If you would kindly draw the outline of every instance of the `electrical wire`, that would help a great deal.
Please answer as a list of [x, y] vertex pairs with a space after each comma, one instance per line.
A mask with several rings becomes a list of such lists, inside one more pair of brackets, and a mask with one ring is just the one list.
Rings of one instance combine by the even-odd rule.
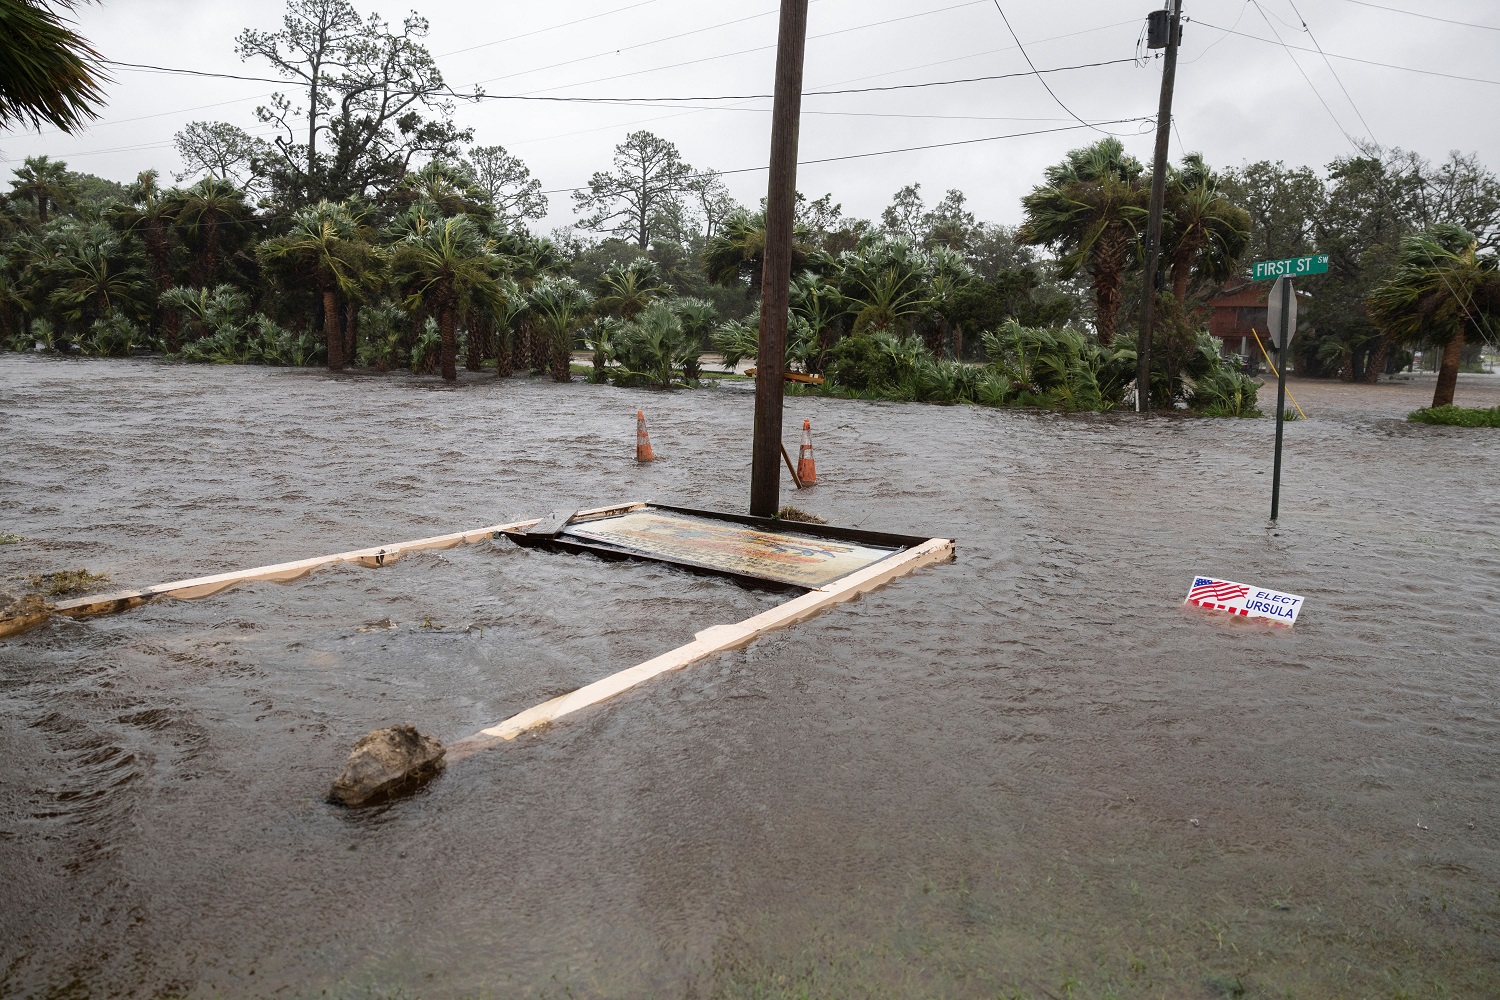
[[[1060, 100], [1037, 69], [1014, 31], [998, 0], [993, 0], [995, 6], [1006, 26], [1008, 31], [1034, 74], [1052, 99], [1072, 118], [1088, 127], [1105, 134], [1114, 135], [1087, 123]], [[1135, 62], [1134, 58], [1127, 61]]]
[[[1056, 133], [1094, 127], [1094, 123], [1082, 122], [1081, 124], [1009, 134], [891, 149], [849, 154], [798, 161], [798, 167], [958, 146]], [[710, 176], [724, 176], [769, 170], [769, 165], [752, 166], [692, 175], [688, 179], [698, 179]], [[547, 190], [538, 193], [545, 194], [558, 194], [588, 190], [588, 185]], [[1098, 122], [1098, 124], [1111, 125], [1150, 120], [1149, 118], [1128, 118]]]
[[1331, 63], [1326, 54], [1322, 49], [1311, 29], [1292, 0], [1287, 1], [1302, 24], [1302, 28], [1312, 42], [1346, 98], [1364, 127], [1367, 134], [1379, 149], [1380, 144], [1373, 131]]
[[552, 25], [521, 34], [474, 45], [459, 49], [437, 54], [437, 58], [461, 54], [496, 45], [500, 45], [582, 23], [656, 3], [659, 0], [641, 0], [636, 3], [565, 22]]
[[1366, 0], [1345, 0], [1348, 2], [1363, 6], [1451, 24], [1488, 30], [1500, 31], [1500, 26], [1495, 26], [1455, 20], [1370, 2]]
[[[1374, 66], [1455, 80], [1500, 86], [1500, 80], [1473, 77], [1405, 66], [1334, 53], [1326, 53], [1326, 58], [1339, 59]], [[1267, 39], [1260, 36], [1227, 28], [1198, 19], [1191, 19], [1193, 23], [1216, 30], [1269, 44], [1279, 44], [1291, 50], [1317, 54], [1317, 50], [1287, 44], [1278, 40]]]
[[1344, 127], [1316, 86], [1292, 53], [1291, 48], [1284, 43], [1260, 3], [1256, 2], [1255, 6], [1276, 39], [1281, 45], [1312, 91], [1348, 142], [1358, 148], [1358, 144]]
[[[614, 75], [529, 91], [526, 96], [549, 93], [554, 91], [607, 82], [705, 63], [752, 53], [775, 50], [777, 46], [772, 43], [661, 66], [655, 66]], [[987, 0], [966, 0], [966, 2], [922, 12], [844, 28], [809, 36], [807, 41], [812, 41], [955, 10], [987, 2]], [[476, 82], [485, 83], [510, 77], [499, 77]]]
[[[775, 97], [771, 93], [758, 94], [625, 97], [548, 96], [533, 94], [466, 94], [451, 90], [445, 95], [470, 100], [492, 100], [629, 105], [648, 102], [733, 101], [768, 99]], [[1116, 59], [1021, 72], [906, 84], [803, 92], [804, 97], [827, 96], [956, 85], [1106, 66], [1134, 62], [1133, 58]], [[124, 63], [110, 60], [110, 64], [123, 68], [171, 74], [279, 83], [291, 86], [308, 87], [308, 83], [296, 80], [278, 80], [144, 64]], [[407, 93], [393, 90], [393, 94]]]

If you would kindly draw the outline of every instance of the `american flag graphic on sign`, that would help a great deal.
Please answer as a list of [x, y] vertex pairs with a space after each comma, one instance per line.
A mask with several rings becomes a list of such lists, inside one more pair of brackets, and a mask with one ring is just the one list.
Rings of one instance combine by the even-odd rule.
[[1220, 604], [1242, 599], [1251, 588], [1236, 583], [1198, 576], [1194, 581], [1188, 597], [1189, 602]]
[[1205, 576], [1194, 576], [1185, 603], [1197, 607], [1243, 617], [1268, 619], [1283, 625], [1293, 625], [1305, 600], [1299, 596]]

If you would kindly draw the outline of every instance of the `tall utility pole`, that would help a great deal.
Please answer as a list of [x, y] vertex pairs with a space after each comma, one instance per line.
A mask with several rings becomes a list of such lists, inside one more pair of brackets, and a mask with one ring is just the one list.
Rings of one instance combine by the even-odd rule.
[[1159, 47], [1158, 23], [1165, 21], [1165, 51], [1157, 127], [1147, 234], [1142, 320], [1138, 349], [1138, 364], [1136, 398], [1138, 412], [1150, 409], [1150, 355], [1155, 319], [1155, 298], [1158, 288], [1162, 229], [1175, 71], [1181, 30], [1181, 0], [1169, 0], [1169, 10], [1151, 13], [1157, 24], [1150, 24], [1150, 46]]
[[771, 136], [765, 243], [762, 272], [762, 302], [758, 343], [750, 508], [751, 516], [773, 517], [779, 509], [785, 356], [796, 188], [796, 168], [808, 0], [781, 0]]

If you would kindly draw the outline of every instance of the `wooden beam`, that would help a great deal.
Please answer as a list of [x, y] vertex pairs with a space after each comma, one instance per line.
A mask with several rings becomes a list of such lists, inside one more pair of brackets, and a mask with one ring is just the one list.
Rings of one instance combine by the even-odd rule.
[[[506, 530], [523, 530], [538, 524], [538, 518], [492, 526], [236, 571], [174, 581], [141, 588], [73, 599], [52, 605], [52, 613], [73, 617], [118, 613], [139, 606], [157, 598], [194, 599], [212, 595], [242, 583], [260, 581], [284, 582], [298, 578], [320, 567], [342, 563], [355, 563], [372, 568], [390, 565], [408, 552], [446, 549], [462, 544], [478, 542]], [[644, 503], [630, 503], [580, 512], [576, 517], [585, 519], [609, 516], [643, 507]], [[8, 630], [7, 626], [22, 619], [0, 620], [0, 638], [28, 628], [46, 619], [33, 617], [23, 626]]]
[[951, 539], [934, 538], [741, 622], [714, 626], [697, 633], [693, 641], [656, 657], [524, 711], [479, 732], [448, 744], [447, 760], [459, 760], [611, 698], [661, 674], [690, 665], [714, 653], [744, 646], [765, 633], [801, 622], [838, 603], [878, 587], [917, 568], [953, 558], [954, 544]]

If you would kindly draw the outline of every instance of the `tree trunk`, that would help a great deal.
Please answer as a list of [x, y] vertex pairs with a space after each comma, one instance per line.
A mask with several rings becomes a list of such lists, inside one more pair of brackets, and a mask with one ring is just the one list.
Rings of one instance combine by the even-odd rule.
[[495, 336], [496, 358], [496, 378], [508, 377], [513, 374], [514, 369], [513, 332], [503, 327], [497, 327]]
[[197, 286], [206, 288], [211, 286], [212, 280], [218, 269], [217, 252], [217, 220], [207, 223], [204, 239], [204, 251], [199, 263], [199, 273], [197, 277]]
[[549, 370], [551, 357], [551, 347], [545, 332], [535, 322], [528, 322], [527, 331], [529, 350], [529, 366], [531, 373], [538, 374]]
[[327, 362], [329, 370], [337, 372], [346, 366], [343, 351], [343, 342], [340, 329], [340, 314], [336, 291], [330, 287], [323, 290], [325, 338], [327, 349]]
[[456, 346], [456, 319], [454, 306], [445, 304], [441, 307], [439, 315], [441, 376], [446, 381], [453, 382], [457, 381]]
[[1386, 334], [1382, 334], [1375, 349], [1367, 360], [1363, 379], [1366, 383], [1373, 384], [1377, 383], [1380, 375], [1384, 374], [1390, 346], [1390, 337]]
[[953, 353], [956, 360], [962, 361], [964, 349], [964, 340], [962, 324], [955, 324], [952, 331], [953, 343]]
[[572, 381], [570, 371], [572, 338], [569, 332], [563, 331], [558, 333], [551, 337], [551, 344], [550, 373], [554, 382], [564, 383]]
[[358, 303], [349, 300], [344, 306], [344, 328], [343, 333], [344, 357], [348, 363], [354, 363], [357, 357], [358, 337]]
[[1118, 315], [1121, 303], [1121, 277], [1118, 272], [1102, 271], [1096, 274], [1093, 282], [1096, 308], [1096, 328], [1099, 341], [1104, 346], [1111, 346], [1116, 330]]
[[471, 312], [467, 317], [466, 326], [467, 333], [466, 340], [466, 355], [465, 368], [470, 371], [481, 371], [483, 367], [485, 340], [482, 330], [482, 324], [478, 322], [475, 314]]
[[1465, 330], [1461, 325], [1444, 347], [1433, 401], [1431, 405], [1435, 407], [1453, 404], [1459, 367], [1465, 340]]

